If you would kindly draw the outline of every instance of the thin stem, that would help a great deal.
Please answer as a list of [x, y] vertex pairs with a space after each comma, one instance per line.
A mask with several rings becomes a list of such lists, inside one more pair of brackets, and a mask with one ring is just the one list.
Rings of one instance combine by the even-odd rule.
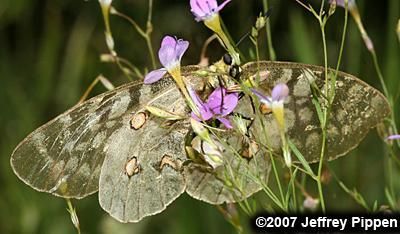
[[153, 4], [153, 0], [149, 0], [149, 4], [148, 13], [147, 23], [152, 22], [152, 14]]
[[320, 158], [318, 169], [317, 183], [318, 189], [322, 212], [325, 213], [326, 211], [325, 205], [321, 179], [322, 175], [322, 167], [324, 158], [326, 141], [326, 135], [325, 130], [323, 130], [322, 135], [322, 142]]
[[270, 155], [271, 164], [274, 172], [275, 179], [277, 183], [279, 192], [281, 197], [281, 201], [283, 202], [285, 201], [282, 187], [280, 181], [279, 175], [277, 170], [274, 158], [272, 154], [270, 152], [269, 156]]
[[297, 200], [296, 193], [295, 182], [295, 178], [293, 178], [294, 174], [293, 175], [292, 167], [289, 167], [289, 171], [291, 180], [292, 181], [291, 183], [291, 187], [293, 199], [293, 204], [294, 208], [293, 206], [295, 213], [297, 210]]
[[345, 7], [345, 16], [343, 29], [341, 41], [341, 45], [340, 47], [338, 59], [336, 69], [335, 77], [337, 77], [337, 76], [341, 62], [343, 52], [344, 48], [344, 44], [346, 36], [347, 27], [348, 19], [348, 9], [349, 8]]
[[[327, 123], [329, 116], [329, 105], [330, 101], [328, 100], [327, 99], [328, 103], [324, 109], [322, 123], [321, 122], [322, 138], [322, 143], [321, 147], [320, 158], [318, 168], [317, 183], [318, 189], [321, 205], [322, 212], [325, 213], [326, 211], [323, 192], [321, 179], [322, 175], [322, 169], [324, 161], [325, 152], [326, 144], [326, 129]], [[325, 83], [325, 95], [328, 95], [329, 91], [328, 78], [328, 63], [327, 48], [325, 30], [325, 25], [326, 21], [323, 20], [322, 17], [324, 1], [322, 1], [320, 10], [320, 14], [318, 18], [320, 25], [321, 34], [323, 42], [324, 63]]]
[[312, 12], [312, 9], [308, 6], [307, 6], [302, 2], [300, 0], [296, 0], [297, 4], [298, 3], [303, 7], [309, 11]]
[[216, 34], [214, 34], [211, 36], [205, 41], [201, 50], [200, 59], [200, 64], [205, 58], [206, 60], [206, 55], [207, 49], [210, 43], [214, 40], [218, 38]]
[[151, 34], [153, 29], [152, 22], [153, 1], [154, 0], [149, 0], [148, 17], [146, 25], [146, 41], [147, 45], [150, 55], [152, 63], [153, 69], [156, 69], [156, 62], [155, 58], [154, 51], [151, 41]]
[[73, 206], [70, 200], [70, 199], [67, 198], [65, 199], [67, 203], [68, 209], [67, 209], [70, 214], [71, 218], [72, 223], [73, 221], [74, 226], [76, 229], [78, 234], [81, 234], [79, 222], [76, 212], [76, 211]]
[[[118, 11], [114, 8], [113, 7], [111, 13], [120, 17], [128, 21], [137, 32], [145, 39], [146, 43], [151, 59], [153, 69], [156, 69], [156, 62], [153, 48], [151, 43], [151, 39], [150, 35], [152, 31], [152, 26], [151, 21], [147, 21], [147, 27], [145, 32], [133, 19], [126, 15]], [[149, 1], [149, 12], [153, 11], [152, 10], [152, 1]], [[149, 16], [149, 19], [151, 19], [151, 16]]]
[[382, 73], [379, 65], [375, 51], [373, 51], [375, 50], [371, 51], [371, 55], [373, 59], [374, 66], [381, 84], [383, 89], [383, 91], [386, 97], [390, 98], [389, 93], [387, 89], [386, 85], [384, 81]]
[[[275, 61], [276, 60], [276, 56], [275, 51], [273, 47], [272, 40], [272, 35], [270, 25], [270, 19], [267, 18], [266, 21], [266, 25], [265, 25], [267, 40], [269, 55], [271, 61]], [[268, 0], [263, 0], [263, 7], [265, 13], [268, 9]]]

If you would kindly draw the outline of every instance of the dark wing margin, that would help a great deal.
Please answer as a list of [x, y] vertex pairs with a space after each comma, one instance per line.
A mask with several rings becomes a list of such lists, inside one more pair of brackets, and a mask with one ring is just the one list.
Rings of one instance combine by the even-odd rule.
[[[344, 155], [356, 147], [367, 134], [369, 130], [384, 120], [390, 113], [390, 108], [387, 100], [384, 95], [374, 88], [363, 81], [352, 75], [339, 71], [335, 86], [336, 90], [335, 97], [332, 107], [330, 116], [330, 120], [327, 131], [327, 144], [326, 159], [331, 160]], [[310, 86], [310, 81], [315, 81], [315, 83], [321, 90], [325, 90], [324, 68], [319, 66], [286, 62], [266, 62], [264, 61], [259, 63], [261, 72], [265, 70], [271, 72], [265, 82], [260, 84], [260, 89], [267, 93], [278, 83], [287, 83], [290, 91], [289, 97], [285, 106], [285, 110], [286, 130], [289, 137], [309, 162], [315, 162], [319, 161], [322, 138], [320, 125], [314, 104], [312, 102], [312, 94]], [[280, 148], [280, 139], [278, 129], [272, 115], [267, 115], [265, 119], [268, 130], [268, 138], [271, 140], [270, 147], [278, 151]], [[257, 67], [257, 63], [247, 63], [243, 69], [245, 78], [256, 73]], [[319, 102], [324, 103], [323, 99], [319, 96]], [[330, 74], [336, 71], [329, 70]]]

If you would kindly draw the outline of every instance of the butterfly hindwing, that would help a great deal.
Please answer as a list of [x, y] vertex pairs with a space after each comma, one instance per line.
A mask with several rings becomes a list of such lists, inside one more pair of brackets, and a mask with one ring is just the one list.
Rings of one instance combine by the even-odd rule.
[[[282, 83], [287, 83], [290, 93], [287, 101], [285, 105], [285, 118], [287, 135], [305, 157], [308, 162], [318, 162], [320, 155], [322, 137], [320, 125], [315, 105], [312, 102], [312, 94], [311, 83], [314, 82], [320, 90], [325, 90], [324, 67], [303, 64], [284, 62], [269, 62], [261, 61], [258, 66], [257, 63], [250, 63], [245, 65], [243, 69], [245, 77], [255, 74], [259, 65], [261, 72], [266, 70], [270, 72], [267, 79], [260, 85], [260, 89], [266, 94], [270, 93], [275, 84]], [[335, 84], [335, 98], [331, 109], [329, 122], [327, 130], [327, 142], [326, 159], [331, 160], [344, 155], [359, 144], [369, 131], [384, 119], [390, 112], [389, 104], [386, 99], [379, 91], [357, 78], [349, 74], [343, 72], [339, 72]], [[278, 128], [273, 115], [266, 115], [265, 119], [268, 130], [267, 134], [272, 148], [279, 151], [280, 147], [280, 140]], [[319, 95], [318, 99], [320, 103], [324, 103], [325, 100]], [[334, 70], [330, 70], [330, 75], [334, 74]]]

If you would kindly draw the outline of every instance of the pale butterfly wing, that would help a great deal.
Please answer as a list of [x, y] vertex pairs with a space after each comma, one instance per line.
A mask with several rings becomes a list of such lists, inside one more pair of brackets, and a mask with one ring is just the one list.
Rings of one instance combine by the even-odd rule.
[[[10, 160], [14, 172], [20, 179], [33, 188], [39, 191], [52, 193], [57, 196], [69, 198], [81, 198], [98, 191], [100, 171], [106, 154], [105, 150], [107, 140], [120, 128], [130, 125], [124, 120], [132, 116], [131, 110], [140, 105], [145, 105], [144, 101], [147, 100], [170, 87], [175, 87], [172, 79], [163, 79], [155, 85], [144, 86], [140, 83], [130, 83], [92, 98], [72, 108], [36, 130], [24, 139], [15, 149]], [[189, 74], [198, 67], [186, 67]]]
[[135, 105], [138, 100], [138, 95], [141, 85], [129, 84], [102, 94], [72, 108], [36, 130], [23, 140], [14, 151], [11, 158], [12, 168], [19, 178], [32, 187], [37, 190], [51, 193], [58, 196], [73, 198], [82, 198], [97, 191], [100, 172], [105, 155], [104, 149], [106, 140], [121, 124], [120, 117], [126, 113], [130, 106]]
[[[99, 193], [99, 202], [103, 209], [110, 213], [113, 217], [122, 222], [136, 222], [144, 217], [161, 212], [173, 201], [185, 191], [185, 180], [182, 172], [182, 163], [186, 161], [185, 146], [185, 139], [190, 127], [187, 121], [180, 121], [168, 127], [162, 127], [163, 119], [150, 115], [142, 127], [137, 130], [132, 130], [129, 125], [130, 116], [124, 116], [122, 121], [126, 124], [114, 132], [107, 141], [106, 156], [101, 171]], [[185, 102], [176, 86], [171, 81], [171, 86], [163, 89], [163, 92], [151, 98], [151, 105], [167, 110], [186, 115], [187, 109]], [[124, 171], [128, 159], [136, 157], [138, 170], [130, 176]], [[144, 110], [144, 106], [139, 106], [132, 109], [132, 113], [139, 113]], [[153, 88], [149, 85], [142, 90]], [[163, 157], [169, 160], [163, 163]]]
[[[270, 162], [265, 150], [260, 147], [249, 159], [242, 156], [242, 151], [248, 148], [245, 137], [234, 131], [231, 130], [226, 132], [219, 134], [220, 139], [228, 146], [223, 155], [224, 164], [215, 170], [210, 170], [201, 165], [194, 163], [190, 163], [185, 169], [185, 175], [187, 183], [186, 192], [193, 198], [212, 204], [234, 203], [243, 200], [262, 189], [262, 185], [268, 184], [268, 177], [270, 170]], [[240, 103], [235, 110], [235, 113], [239, 113], [246, 117], [252, 118], [254, 116], [251, 103], [249, 98], [245, 97], [240, 100]]]
[[[315, 81], [315, 83], [321, 90], [325, 90], [324, 67], [303, 64], [284, 62], [267, 62], [263, 61], [258, 64], [256, 63], [248, 63], [243, 68], [243, 77], [254, 75], [257, 71], [259, 65], [261, 71], [270, 71], [268, 77], [264, 82], [260, 84], [260, 90], [268, 94], [277, 83], [287, 83], [290, 91], [289, 97], [285, 106], [285, 118], [288, 136], [293, 142], [304, 156], [308, 162], [318, 162], [320, 155], [322, 137], [320, 125], [316, 109], [312, 101], [312, 94], [310, 82]], [[336, 95], [332, 105], [330, 123], [327, 130], [327, 144], [326, 159], [331, 160], [344, 155], [352, 149], [356, 147], [371, 129], [384, 120], [390, 114], [390, 108], [386, 98], [377, 90], [359, 79], [349, 74], [343, 72], [339, 72], [336, 82]], [[265, 119], [268, 130], [267, 135], [270, 142], [269, 146], [279, 152], [281, 145], [277, 124], [274, 119], [273, 115], [267, 115]], [[323, 98], [319, 97], [320, 102], [323, 102]], [[254, 130], [261, 129], [256, 127]]]
[[[135, 130], [131, 128], [130, 121], [135, 115], [144, 111], [144, 106], [149, 104], [186, 115], [189, 110], [171, 78], [165, 78], [152, 85], [135, 84], [131, 83], [93, 98], [75, 107], [36, 130], [17, 146], [11, 158], [12, 167], [20, 179], [37, 190], [51, 193], [58, 196], [80, 198], [95, 192], [100, 188], [99, 198], [101, 206], [114, 217], [123, 222], [135, 222], [147, 216], [160, 212], [185, 190], [194, 198], [213, 204], [240, 201], [261, 189], [260, 184], [267, 183], [270, 166], [266, 152], [262, 149], [249, 160], [228, 152], [226, 161], [233, 170], [233, 175], [227, 177], [226, 170], [211, 171], [203, 165], [187, 162], [184, 150], [185, 138], [190, 128], [187, 121], [179, 121], [168, 127], [161, 127], [163, 120], [150, 116]], [[353, 76], [340, 72], [337, 81], [336, 97], [332, 111], [333, 118], [328, 130], [327, 158], [333, 159], [344, 154], [356, 146], [371, 128], [381, 121], [389, 112], [389, 107], [385, 98], [376, 90]], [[269, 77], [260, 85], [260, 89], [267, 93], [276, 83], [283, 82], [288, 84], [291, 94], [285, 109], [288, 135], [310, 163], [318, 160], [321, 138], [318, 119], [311, 99], [310, 80], [315, 80], [318, 86], [323, 87], [322, 68], [303, 64], [272, 62], [259, 62], [260, 71], [270, 71]], [[278, 152], [280, 148], [280, 141], [275, 122], [271, 114], [264, 118], [268, 128], [266, 136], [269, 140], [269, 147]], [[200, 93], [204, 86], [204, 79], [191, 75], [198, 67], [183, 67], [183, 73]], [[242, 146], [242, 136], [233, 134], [221, 137], [234, 149], [240, 151]], [[236, 111], [248, 117], [254, 117], [250, 101], [246, 98], [241, 100]], [[243, 77], [253, 76], [257, 70], [256, 63], [248, 63], [243, 68]], [[250, 133], [258, 138], [264, 137], [259, 122], [255, 122], [250, 129]], [[250, 175], [261, 179], [256, 183], [248, 176]], [[234, 179], [233, 183], [229, 183], [229, 179]]]

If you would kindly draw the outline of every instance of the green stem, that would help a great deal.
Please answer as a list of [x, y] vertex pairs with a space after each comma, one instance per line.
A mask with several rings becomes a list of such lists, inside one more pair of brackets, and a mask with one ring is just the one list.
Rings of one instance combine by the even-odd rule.
[[292, 181], [291, 185], [293, 200], [293, 206], [294, 210], [292, 211], [296, 212], [297, 210], [297, 199], [296, 195], [295, 180], [294, 180], [295, 178], [292, 179], [292, 178], [294, 175], [292, 169], [292, 167], [289, 167], [289, 171], [291, 180]]
[[149, 0], [148, 16], [146, 26], [146, 37], [145, 37], [147, 45], [151, 58], [153, 69], [156, 69], [156, 63], [153, 46], [152, 47], [151, 40], [151, 34], [153, 29], [152, 22], [153, 1], [154, 0]]
[[284, 202], [285, 200], [282, 187], [280, 181], [279, 175], [277, 170], [274, 158], [272, 154], [273, 153], [268, 154], [270, 155], [271, 164], [274, 172], [275, 179], [277, 183], [279, 192], [281, 197], [281, 201]]
[[[151, 42], [151, 37], [150, 37], [152, 30], [152, 26], [151, 21], [147, 21], [147, 27], [145, 32], [133, 19], [126, 15], [120, 12], [113, 8], [111, 12], [112, 12], [112, 14], [116, 15], [128, 21], [132, 26], [139, 34], [141, 36], [145, 39], [146, 43], [151, 59], [153, 69], [156, 69], [156, 63], [155, 59], [154, 52]], [[149, 15], [151, 15], [152, 5], [152, 1], [150, 1], [149, 4]], [[151, 20], [151, 17], [147, 18]]]
[[347, 27], [348, 19], [348, 9], [346, 6], [345, 11], [345, 16], [343, 29], [341, 41], [341, 44], [339, 52], [338, 60], [336, 68], [336, 72], [335, 77], [337, 77], [337, 76], [341, 62], [343, 52], [344, 48], [344, 44], [346, 36]]
[[373, 59], [374, 66], [376, 71], [385, 95], [387, 97], [390, 99], [389, 93], [387, 89], [386, 85], [384, 81], [382, 73], [379, 66], [376, 54], [374, 50], [371, 51], [371, 55]]
[[[270, 26], [270, 19], [266, 19], [266, 26], [265, 24], [267, 40], [269, 55], [271, 61], [275, 61], [276, 60], [276, 56], [275, 51], [273, 47], [272, 40], [272, 36]], [[268, 9], [268, 0], [263, 0], [263, 7], [265, 13]]]
[[154, 52], [152, 45], [150, 36], [146, 36], [145, 38], [146, 42], [149, 52], [151, 59], [153, 69], [154, 69], [158, 68], [156, 66], [156, 62]]
[[323, 162], [325, 151], [326, 138], [325, 129], [323, 129], [322, 136], [323, 137], [322, 140], [321, 152], [319, 164], [318, 169], [317, 183], [318, 187], [319, 197], [320, 199], [322, 212], [325, 213], [326, 211], [325, 205], [323, 192], [322, 187], [321, 179]]
[[[319, 162], [317, 180], [318, 189], [322, 212], [325, 213], [326, 211], [323, 192], [322, 187], [321, 176], [322, 178], [322, 168], [324, 160], [326, 143], [326, 129], [328, 117], [328, 110], [329, 106], [325, 106], [324, 111], [323, 119], [323, 123], [321, 123], [322, 137], [322, 143]], [[322, 20], [322, 15], [321, 13], [318, 19], [319, 19], [320, 26], [323, 43], [324, 58], [325, 76], [325, 93], [327, 96], [329, 91], [328, 89], [329, 85], [328, 84], [328, 65], [327, 52], [326, 39], [325, 32], [324, 27], [325, 29], [325, 24]], [[329, 100], [327, 100], [328, 102], [329, 104]]]
[[76, 228], [78, 234], [82, 234], [81, 233], [79, 225], [78, 216], [77, 218], [76, 212], [70, 200], [71, 199], [66, 198], [65, 200], [66, 200], [68, 208], [68, 210], [70, 213], [71, 218], [75, 228]]

